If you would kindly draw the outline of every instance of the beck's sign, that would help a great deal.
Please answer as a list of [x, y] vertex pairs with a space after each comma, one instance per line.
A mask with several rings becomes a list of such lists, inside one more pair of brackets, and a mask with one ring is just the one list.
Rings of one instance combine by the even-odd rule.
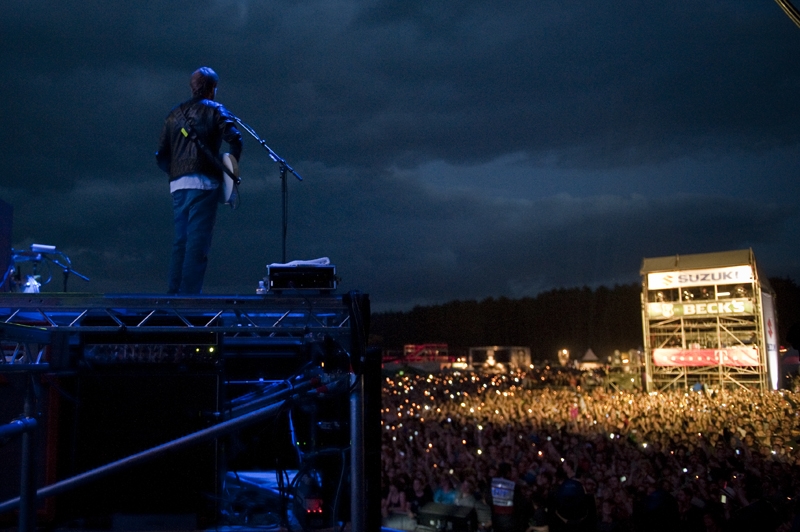
[[688, 316], [707, 316], [753, 314], [754, 308], [752, 301], [747, 299], [734, 299], [730, 300], [720, 300], [704, 302], [682, 303], [647, 303], [647, 310], [650, 318], [666, 318]]

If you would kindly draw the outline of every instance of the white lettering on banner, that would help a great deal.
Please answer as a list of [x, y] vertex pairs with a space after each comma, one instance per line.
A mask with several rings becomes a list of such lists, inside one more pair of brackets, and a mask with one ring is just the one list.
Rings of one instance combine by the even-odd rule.
[[666, 272], [648, 273], [648, 289], [663, 289], [721, 284], [749, 283], [753, 281], [753, 275], [752, 268], [747, 265], [729, 267], [704, 270], [693, 270]]
[[703, 315], [726, 314], [741, 313], [745, 312], [745, 306], [743, 302], [739, 301], [734, 301], [736, 302], [685, 304], [683, 306], [683, 315]]
[[661, 316], [669, 318], [675, 316], [692, 316], [751, 313], [753, 310], [752, 303], [747, 300], [732, 300], [728, 301], [713, 301], [706, 303], [648, 303], [648, 312], [651, 317], [656, 317]]
[[722, 272], [718, 273], [684, 274], [678, 276], [678, 284], [685, 285], [689, 283], [697, 283], [701, 282], [704, 284], [719, 284], [719, 281], [728, 281], [728, 283], [734, 283], [738, 281], [738, 272]]

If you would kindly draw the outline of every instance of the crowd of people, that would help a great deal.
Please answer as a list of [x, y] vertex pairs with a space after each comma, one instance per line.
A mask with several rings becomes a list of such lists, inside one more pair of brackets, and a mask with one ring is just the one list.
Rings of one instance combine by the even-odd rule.
[[[791, 391], [765, 392], [745, 388], [644, 393], [595, 388], [587, 391], [574, 383], [563, 386], [563, 375], [549, 368], [501, 375], [484, 375], [472, 373], [400, 374], [385, 377], [382, 410], [382, 510], [385, 527], [403, 530], [416, 530], [421, 509], [433, 503], [474, 508], [476, 526], [482, 530], [530, 532], [568, 530], [603, 531], [676, 530], [712, 532], [734, 530], [794, 532], [800, 530], [800, 423], [800, 394]], [[497, 478], [512, 480], [514, 520], [507, 520], [497, 508]]]

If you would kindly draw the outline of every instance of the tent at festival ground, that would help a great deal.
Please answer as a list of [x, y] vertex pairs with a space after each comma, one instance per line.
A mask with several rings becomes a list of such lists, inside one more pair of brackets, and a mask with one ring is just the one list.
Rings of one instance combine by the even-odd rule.
[[597, 369], [603, 366], [602, 365], [599, 359], [595, 354], [591, 348], [589, 348], [581, 359], [579, 364], [580, 369], [585, 370]]

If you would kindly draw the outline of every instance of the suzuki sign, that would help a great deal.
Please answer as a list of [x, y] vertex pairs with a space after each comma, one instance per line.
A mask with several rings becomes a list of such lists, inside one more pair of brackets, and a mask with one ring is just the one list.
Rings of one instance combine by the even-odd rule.
[[670, 289], [695, 286], [721, 285], [753, 282], [754, 278], [752, 268], [746, 265], [721, 268], [649, 273], [647, 277], [648, 289]]

